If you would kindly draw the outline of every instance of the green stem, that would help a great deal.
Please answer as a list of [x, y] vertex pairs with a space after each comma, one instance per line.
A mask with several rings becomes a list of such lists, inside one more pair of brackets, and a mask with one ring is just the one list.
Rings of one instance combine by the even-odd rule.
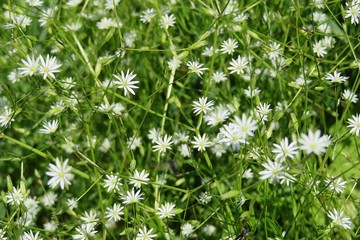
[[27, 144], [17, 140], [2, 133], [1, 135], [0, 133], [0, 138], [3, 138], [20, 146], [29, 150], [38, 155], [39, 155], [44, 158], [47, 158], [47, 154], [46, 154], [43, 152]]

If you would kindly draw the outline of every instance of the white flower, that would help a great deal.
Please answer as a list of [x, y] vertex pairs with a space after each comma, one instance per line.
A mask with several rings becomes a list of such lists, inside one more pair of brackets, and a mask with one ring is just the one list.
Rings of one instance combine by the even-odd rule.
[[130, 137], [127, 142], [127, 146], [132, 150], [134, 150], [140, 147], [141, 145], [141, 137], [136, 137], [136, 135], [134, 135]]
[[268, 119], [267, 120], [268, 115], [271, 111], [272, 109], [270, 108], [270, 104], [262, 103], [261, 103], [256, 107], [255, 112], [256, 117], [258, 117], [259, 121], [260, 119], [262, 123], [266, 122]]
[[62, 64], [58, 62], [55, 56], [49, 57], [51, 56], [47, 55], [45, 60], [42, 56], [39, 57], [40, 61], [39, 73], [42, 74], [43, 74], [43, 79], [46, 79], [49, 75], [51, 78], [55, 78], [54, 72], [55, 73], [60, 72], [59, 68], [63, 65]]
[[156, 16], [155, 11], [153, 8], [149, 8], [151, 9], [147, 9], [143, 11], [142, 11], [140, 19], [141, 22], [146, 23], [150, 23], [153, 17], [154, 18]]
[[136, 240], [151, 240], [157, 236], [157, 234], [152, 234], [153, 230], [151, 227], [148, 231], [145, 225], [143, 228], [140, 228], [138, 233], [136, 237]]
[[106, 211], [105, 216], [108, 220], [109, 221], [114, 221], [116, 222], [121, 220], [121, 215], [124, 215], [123, 209], [125, 208], [120, 204], [114, 203], [112, 207], [107, 207]]
[[39, 236], [39, 232], [37, 232], [34, 234], [31, 229], [27, 232], [25, 232], [21, 239], [24, 240], [41, 240], [44, 239]]
[[130, 178], [130, 184], [134, 185], [134, 187], [139, 188], [140, 188], [142, 184], [145, 184], [145, 186], [150, 179], [148, 178], [149, 174], [149, 173], [144, 170], [143, 170], [139, 173], [140, 172], [136, 169], [134, 173], [133, 177]]
[[79, 226], [81, 227], [76, 227], [75, 229], [77, 232], [77, 234], [73, 235], [73, 239], [86, 240], [87, 240], [94, 236], [97, 232], [94, 228], [95, 226], [91, 224], [83, 224]]
[[344, 217], [344, 212], [342, 211], [339, 212], [334, 208], [332, 212], [330, 210], [327, 214], [328, 217], [331, 218], [333, 224], [337, 225], [345, 229], [346, 230], [348, 230], [352, 228], [352, 223], [350, 218], [348, 217]]
[[161, 135], [160, 129], [153, 128], [149, 130], [148, 137], [151, 141], [153, 143], [162, 136]]
[[49, 121], [45, 121], [42, 126], [42, 127], [39, 131], [40, 133], [47, 134], [52, 134], [56, 132], [54, 131], [56, 131], [58, 127], [58, 123], [59, 123], [57, 119], [55, 120]]
[[342, 181], [342, 178], [340, 177], [336, 179], [326, 179], [325, 182], [329, 187], [330, 190], [338, 193], [342, 193], [343, 191], [346, 187], [346, 181]]
[[117, 23], [115, 19], [105, 17], [104, 16], [101, 20], [96, 23], [96, 26], [100, 29], [108, 29], [114, 27], [119, 27], [117, 26], [121, 27], [122, 25], [121, 23]]
[[197, 61], [188, 61], [186, 64], [191, 73], [194, 73], [198, 75], [199, 76], [200, 76], [204, 73], [202, 72], [209, 69], [207, 68], [202, 68], [203, 64], [201, 64]]
[[161, 28], [169, 29], [167, 28], [174, 26], [176, 22], [176, 17], [172, 14], [170, 15], [166, 14], [161, 17], [160, 24]]
[[226, 108], [222, 107], [216, 107], [216, 109], [208, 114], [204, 116], [204, 119], [207, 123], [207, 125], [215, 126], [222, 123], [229, 118], [230, 114], [230, 113]]
[[3, 127], [9, 124], [14, 121], [13, 115], [14, 117], [14, 111], [10, 108], [7, 106], [6, 105], [3, 109], [1, 114], [0, 115], [0, 127]]
[[266, 48], [267, 54], [270, 60], [274, 60], [278, 59], [280, 55], [282, 50], [281, 45], [275, 42], [271, 41], [269, 42], [269, 46], [267, 50]]
[[200, 97], [198, 101], [193, 101], [193, 104], [192, 104], [194, 112], [197, 115], [201, 114], [199, 113], [207, 114], [207, 111], [211, 111], [212, 110], [213, 102], [212, 100], [208, 102], [208, 98], [206, 97]]
[[211, 57], [213, 54], [218, 52], [218, 49], [215, 49], [215, 51], [213, 46], [209, 46], [211, 47], [206, 47], [203, 52], [202, 55], [206, 56]]
[[9, 238], [5, 237], [6, 231], [4, 229], [0, 229], [0, 239], [3, 240], [9, 240], [7, 239]]
[[219, 71], [217, 71], [213, 73], [211, 80], [215, 82], [215, 83], [219, 83], [227, 80], [226, 76], [223, 72]]
[[353, 114], [352, 118], [349, 118], [348, 121], [349, 125], [346, 127], [350, 128], [350, 133], [355, 134], [357, 136], [359, 136], [360, 132], [360, 115], [358, 114], [354, 115]]
[[83, 0], [70, 0], [65, 4], [70, 7], [75, 7], [79, 5], [82, 1]]
[[333, 83], [342, 83], [346, 81], [349, 77], [343, 76], [340, 75], [342, 74], [336, 71], [338, 70], [335, 70], [333, 74], [328, 73], [327, 72], [326, 77], [325, 79]]
[[97, 213], [95, 210], [91, 209], [90, 211], [85, 211], [84, 216], [81, 216], [80, 219], [86, 224], [91, 226], [95, 226], [99, 221]]
[[56, 158], [56, 165], [52, 164], [49, 164], [49, 171], [45, 174], [51, 177], [47, 183], [51, 188], [55, 188], [59, 184], [61, 189], [67, 188], [70, 184], [71, 186], [71, 180], [72, 180], [74, 176], [71, 172], [72, 168], [72, 167], [67, 165], [69, 160], [67, 159], [63, 162], [60, 161], [59, 158]]
[[141, 193], [141, 189], [139, 189], [136, 193], [134, 188], [133, 187], [131, 191], [127, 191], [125, 194], [121, 194], [121, 199], [123, 200], [123, 204], [127, 205], [129, 204], [136, 203], [144, 199], [142, 196], [143, 196], [143, 193]]
[[315, 153], [313, 154], [320, 155], [326, 152], [326, 148], [330, 145], [330, 141], [328, 136], [327, 135], [321, 136], [321, 134], [320, 130], [316, 130], [315, 133], [313, 130], [309, 130], [307, 135], [303, 133], [302, 133], [300, 138], [298, 141], [300, 144], [300, 149], [305, 151], [308, 154]]
[[351, 17], [351, 23], [356, 25], [357, 24], [359, 23], [360, 11], [360, 2], [356, 0], [352, 0], [354, 1], [348, 2], [346, 4], [347, 8], [348, 7], [345, 11], [346, 15], [345, 14], [345, 18], [347, 18]]
[[204, 133], [203, 136], [201, 136], [199, 135], [194, 137], [194, 141], [190, 142], [193, 144], [193, 148], [197, 148], [198, 151], [205, 151], [206, 148], [211, 146], [211, 143], [208, 138], [206, 133]]
[[324, 46], [322, 41], [318, 41], [314, 43], [313, 46], [313, 52], [316, 53], [316, 54], [318, 57], [322, 57], [327, 54], [326, 49], [326, 47]]
[[126, 75], [122, 70], [121, 72], [121, 76], [118, 76], [114, 74], [112, 75], [118, 80], [114, 82], [117, 86], [119, 88], [124, 89], [124, 95], [125, 97], [128, 93], [129, 92], [133, 95], [135, 95], [134, 89], [138, 88], [135, 84], [139, 83], [139, 81], [133, 81], [133, 80], [137, 75], [132, 72], [130, 73], [128, 68]]
[[271, 151], [276, 154], [276, 155], [275, 159], [280, 161], [284, 160], [288, 157], [291, 159], [296, 157], [296, 156], [298, 152], [297, 150], [298, 148], [296, 144], [298, 143], [294, 142], [293, 142], [289, 144], [289, 141], [287, 137], [283, 139], [282, 139], [279, 144], [273, 144], [274, 149]]
[[181, 234], [185, 237], [189, 237], [194, 231], [194, 226], [189, 223], [185, 223], [181, 228]]
[[121, 186], [122, 186], [121, 179], [121, 178], [114, 174], [108, 174], [110, 175], [106, 175], [106, 179], [104, 181], [104, 188], [106, 188], [107, 192], [111, 192], [115, 190], [115, 191], [119, 191]]
[[38, 7], [43, 5], [43, 1], [41, 0], [25, 0], [25, 2], [27, 2], [30, 6], [34, 7]]
[[232, 145], [232, 149], [235, 150], [239, 150], [240, 148], [240, 143], [246, 143], [245, 137], [246, 137], [236, 124], [235, 124], [232, 123], [224, 125], [221, 129], [220, 127], [220, 137], [219, 135], [220, 141], [218, 142], [223, 143], [225, 143], [227, 146]]
[[234, 117], [234, 123], [242, 134], [243, 134], [245, 139], [248, 137], [250, 137], [254, 136], [254, 131], [257, 130], [257, 123], [251, 116], [247, 117], [245, 113], [243, 113], [241, 119], [237, 116]]
[[57, 194], [56, 194], [53, 192], [48, 192], [46, 193], [45, 193], [41, 200], [42, 204], [47, 207], [50, 207], [54, 205], [57, 199]]
[[343, 99], [350, 102], [355, 103], [359, 102], [358, 101], [358, 98], [356, 94], [353, 92], [347, 89], [345, 89], [342, 94], [341, 97], [342, 95], [342, 99]]
[[50, 222], [46, 222], [44, 225], [44, 230], [46, 231], [53, 232], [51, 233], [55, 232], [58, 227], [58, 224], [54, 221], [48, 221]]
[[236, 59], [232, 59], [230, 63], [230, 67], [226, 68], [230, 71], [230, 75], [231, 74], [235, 73], [239, 75], [244, 73], [245, 70], [249, 62], [248, 61], [246, 57], [237, 56], [239, 57]]
[[120, 0], [106, 0], [105, 4], [105, 8], [109, 10], [111, 10], [115, 9], [118, 4], [119, 4]]
[[260, 93], [260, 91], [257, 87], [255, 88], [250, 87], [252, 86], [248, 86], [248, 88], [244, 90], [244, 93], [246, 97], [251, 98], [255, 97], [256, 96]]
[[198, 199], [201, 204], [205, 205], [209, 203], [212, 199], [212, 196], [206, 191], [205, 192], [201, 192], [199, 195], [199, 199]]
[[20, 188], [18, 189], [14, 187], [13, 188], [11, 191], [7, 192], [5, 196], [7, 200], [6, 201], [8, 204], [13, 205], [15, 205], [14, 204], [18, 206], [23, 202], [26, 197], [27, 196], [23, 194]]
[[70, 210], [72, 210], [78, 207], [78, 200], [75, 198], [69, 198], [68, 200], [67, 198], [66, 205]]
[[21, 60], [23, 67], [20, 67], [19, 70], [21, 75], [24, 76], [32, 76], [37, 73], [37, 72], [39, 68], [39, 58], [36, 58], [36, 60], [34, 56], [29, 57], [31, 56], [27, 55], [26, 58], [26, 60], [22, 59]]
[[170, 217], [175, 216], [174, 210], [175, 208], [175, 204], [167, 202], [164, 204], [162, 204], [160, 208], [159, 207], [156, 214], [162, 219], [167, 218], [172, 218]]
[[99, 148], [100, 151], [106, 153], [111, 147], [111, 143], [108, 138], [105, 138], [101, 144], [101, 146]]
[[180, 60], [176, 57], [174, 56], [173, 58], [167, 61], [167, 65], [168, 64], [170, 70], [173, 70], [179, 68], [181, 64], [181, 60]]
[[238, 45], [237, 41], [231, 38], [227, 39], [229, 40], [223, 42], [221, 46], [220, 52], [223, 54], [227, 53], [228, 54], [233, 54], [235, 50], [238, 46], [237, 43]]
[[171, 142], [172, 136], [168, 136], [167, 134], [162, 138], [164, 139], [160, 138], [160, 137], [153, 141], [157, 144], [152, 147], [153, 149], [153, 151], [159, 151], [161, 153], [165, 153], [167, 149], [171, 149], [171, 145], [173, 144], [172, 140]]
[[265, 180], [265, 179], [269, 179], [269, 182], [272, 183], [281, 179], [281, 177], [283, 174], [284, 167], [282, 166], [280, 162], [276, 161], [271, 161], [269, 158], [267, 162], [262, 164], [262, 166], [266, 169], [260, 172], [259, 171], [260, 177], [260, 179]]

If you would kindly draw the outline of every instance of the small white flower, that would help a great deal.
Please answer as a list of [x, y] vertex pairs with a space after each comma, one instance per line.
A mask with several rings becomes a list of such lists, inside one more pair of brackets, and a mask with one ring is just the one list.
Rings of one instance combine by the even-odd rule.
[[52, 164], [49, 164], [49, 171], [45, 174], [51, 177], [48, 182], [47, 184], [52, 188], [54, 188], [59, 185], [61, 189], [67, 188], [71, 183], [72, 178], [73, 180], [74, 175], [71, 173], [72, 167], [67, 165], [69, 160], [67, 159], [63, 162], [61, 162], [59, 158], [56, 158], [56, 165]]
[[201, 136], [199, 135], [194, 137], [194, 141], [190, 142], [193, 144], [193, 148], [197, 148], [198, 151], [205, 151], [206, 148], [211, 146], [211, 143], [208, 138], [206, 133], [205, 133]]
[[276, 154], [275, 160], [280, 160], [280, 161], [284, 160], [288, 157], [291, 159], [295, 158], [298, 152], [297, 149], [298, 149], [296, 141], [289, 144], [289, 141], [287, 137], [283, 139], [282, 139], [279, 144], [273, 144], [273, 148], [272, 152]]
[[125, 208], [120, 204], [114, 203], [112, 207], [107, 207], [106, 211], [105, 216], [108, 220], [109, 221], [114, 221], [116, 222], [121, 220], [121, 215], [124, 215], [123, 209]]
[[355, 103], [359, 102], [358, 101], [358, 98], [356, 94], [353, 92], [347, 89], [345, 89], [342, 94], [341, 97], [342, 95], [342, 99], [343, 99], [350, 102]]
[[136, 237], [136, 240], [151, 240], [157, 236], [157, 234], [153, 234], [153, 230], [151, 227], [148, 231], [145, 225], [143, 228], [140, 228], [138, 233]]
[[141, 189], [138, 189], [137, 193], [133, 187], [131, 191], [127, 191], [125, 194], [121, 194], [121, 199], [123, 200], [123, 204], [127, 205], [130, 204], [136, 203], [144, 199], [142, 196], [143, 196], [143, 192], [142, 194]]
[[6, 202], [11, 205], [15, 205], [19, 206], [24, 200], [26, 197], [27, 196], [23, 194], [20, 188], [18, 189], [14, 187], [13, 187], [12, 191], [7, 192], [5, 198], [6, 196], [7, 201]]
[[221, 54], [225, 54], [225, 53], [229, 54], [233, 54], [235, 50], [238, 46], [238, 42], [235, 40], [231, 38], [227, 39], [229, 40], [223, 42], [221, 46], [221, 49], [220, 50]]
[[318, 41], [313, 44], [313, 51], [318, 57], [322, 57], [327, 54], [326, 47], [324, 46], [322, 41]]
[[352, 0], [354, 1], [348, 2], [346, 4], [347, 8], [348, 7], [345, 11], [346, 15], [345, 14], [345, 18], [347, 18], [351, 17], [351, 23], [356, 25], [357, 24], [359, 23], [360, 11], [360, 2], [356, 0]]
[[235, 73], [239, 75], [244, 73], [245, 70], [249, 62], [248, 61], [246, 57], [237, 56], [239, 57], [236, 59], [232, 59], [230, 63], [230, 67], [226, 68], [230, 71], [230, 75], [231, 74]]
[[42, 126], [42, 127], [39, 131], [40, 133], [47, 134], [51, 134], [55, 133], [56, 129], [57, 131], [58, 125], [59, 123], [57, 119], [55, 120], [49, 121], [45, 121]]
[[350, 128], [350, 133], [355, 134], [357, 136], [359, 136], [360, 132], [360, 115], [358, 114], [354, 115], [353, 114], [352, 118], [349, 118], [348, 121], [349, 125], [346, 127]]
[[213, 108], [214, 103], [211, 99], [211, 101], [206, 101], [209, 99], [206, 97], [200, 97], [198, 101], [193, 101], [193, 104], [192, 104], [195, 115], [199, 115], [200, 113], [207, 114], [207, 112], [212, 110]]
[[333, 83], [342, 83], [346, 81], [349, 77], [343, 76], [341, 76], [341, 73], [336, 70], [335, 70], [333, 74], [328, 73], [327, 72], [326, 77], [325, 79]]
[[326, 179], [325, 182], [329, 187], [330, 190], [338, 193], [342, 193], [343, 191], [346, 187], [346, 181], [342, 181], [342, 178], [340, 177], [336, 179]]
[[35, 7], [39, 7], [43, 5], [43, 1], [41, 0], [25, 0], [30, 6]]
[[120, 76], [113, 74], [113, 76], [117, 79], [114, 83], [118, 86], [117, 87], [124, 90], [124, 95], [125, 97], [128, 93], [129, 92], [133, 95], [135, 95], [134, 89], [138, 88], [135, 84], [139, 83], [139, 81], [133, 81], [133, 80], [137, 75], [132, 72], [130, 73], [128, 68], [126, 75], [122, 70], [121, 72], [121, 76]]
[[119, 4], [120, 0], [106, 0], [105, 4], [105, 8], [109, 10], [111, 10], [115, 9], [118, 4]]
[[171, 145], [173, 144], [172, 140], [171, 142], [172, 136], [165, 135], [163, 138], [160, 138], [160, 137], [154, 141], [157, 144], [153, 146], [153, 151], [159, 151], [161, 153], [165, 153], [167, 149], [171, 150]]
[[174, 26], [176, 22], [176, 18], [173, 14], [169, 15], [170, 14], [166, 14], [161, 17], [160, 24], [161, 28], [169, 29], [167, 28]]
[[38, 72], [39, 68], [39, 58], [36, 58], [36, 60], [34, 56], [29, 57], [31, 56], [27, 55], [26, 58], [26, 60], [22, 59], [21, 60], [23, 67], [20, 67], [19, 70], [21, 75], [24, 76], [32, 76]]
[[185, 223], [181, 228], [181, 234], [185, 237], [189, 237], [194, 231], [194, 226], [189, 223]]
[[0, 115], [0, 127], [4, 127], [14, 121], [14, 117], [13, 119], [14, 114], [15, 114], [13, 110], [7, 106], [5, 106], [2, 110], [1, 114]]
[[144, 170], [143, 170], [139, 173], [140, 172], [136, 169], [134, 172], [133, 178], [132, 176], [130, 179], [130, 184], [134, 185], [134, 187], [139, 188], [140, 188], [142, 184], [145, 184], [145, 186], [150, 179], [148, 178], [149, 174], [149, 173]]
[[106, 188], [107, 192], [118, 191], [119, 191], [121, 186], [122, 186], [121, 179], [121, 178], [114, 174], [108, 174], [110, 175], [106, 175], [106, 179], [104, 181], [104, 188]]
[[46, 79], [49, 75], [51, 78], [55, 78], [54, 72], [55, 73], [60, 72], [59, 68], [63, 65], [62, 64], [58, 62], [55, 56], [49, 57], [51, 56], [47, 55], [45, 60], [42, 56], [39, 57], [40, 61], [39, 73], [42, 74], [43, 74], [43, 79]]
[[76, 227], [75, 229], [77, 233], [78, 234], [73, 235], [73, 239], [85, 240], [89, 239], [94, 236], [97, 232], [94, 228], [95, 226], [91, 224], [83, 224], [79, 226], [81, 227]]
[[267, 162], [262, 164], [262, 166], [266, 169], [258, 173], [260, 174], [260, 179], [265, 180], [265, 179], [269, 179], [269, 182], [272, 183], [280, 180], [283, 173], [284, 168], [279, 161], [271, 161], [269, 158]]
[[57, 194], [56, 194], [53, 192], [47, 192], [41, 199], [41, 203], [46, 207], [50, 207], [54, 205], [57, 199]]
[[44, 239], [40, 237], [39, 234], [41, 233], [37, 232], [34, 234], [31, 229], [27, 232], [25, 232], [21, 239], [24, 240], [40, 240]]
[[223, 72], [219, 71], [217, 71], [213, 73], [211, 80], [215, 82], [215, 83], [219, 83], [227, 80], [226, 76]]
[[199, 198], [200, 199], [198, 199], [201, 204], [205, 205], [209, 203], [212, 199], [212, 196], [206, 191], [201, 193], [200, 192]]
[[308, 154], [315, 153], [313, 154], [320, 155], [326, 152], [326, 148], [330, 145], [330, 141], [328, 136], [327, 135], [321, 136], [321, 134], [320, 130], [312, 131], [314, 130], [309, 130], [307, 135], [303, 133], [302, 133], [300, 138], [298, 141], [300, 144], [300, 149], [305, 151]]
[[342, 211], [339, 212], [334, 208], [332, 212], [330, 210], [327, 214], [329, 218], [331, 218], [333, 224], [337, 225], [345, 229], [346, 230], [348, 230], [352, 228], [352, 223], [350, 217], [344, 217], [344, 212]]
[[204, 73], [202, 72], [209, 69], [207, 68], [202, 68], [203, 64], [201, 64], [197, 61], [188, 61], [187, 64], [186, 64], [191, 73], [194, 73], [198, 75], [199, 76], [200, 76]]
[[155, 11], [153, 8], [149, 8], [151, 9], [147, 9], [143, 11], [142, 11], [140, 19], [141, 22], [146, 23], [150, 23], [152, 19], [156, 16]]
[[248, 86], [248, 88], [244, 90], [244, 93], [246, 97], [251, 98], [255, 97], [261, 92], [259, 88], [258, 90], [257, 86], [256, 88], [252, 88], [251, 86]]
[[174, 210], [175, 208], [175, 204], [167, 202], [164, 204], [162, 204], [160, 208], [159, 207], [156, 214], [162, 219], [167, 218], [172, 218], [172, 216], [175, 216]]

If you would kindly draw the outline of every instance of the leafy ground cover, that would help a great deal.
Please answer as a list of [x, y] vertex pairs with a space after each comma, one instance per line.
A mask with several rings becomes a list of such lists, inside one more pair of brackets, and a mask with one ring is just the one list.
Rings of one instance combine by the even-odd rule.
[[152, 0], [75, 0], [63, 1], [41, 0], [9, 0], [1, 2], [0, 25], [0, 184], [1, 188], [0, 215], [0, 239], [238, 239], [354, 239], [359, 237], [360, 177], [359, 147], [360, 121], [358, 97], [360, 60], [359, 41], [360, 1], [316, 0], [308, 1], [254, 0], [250, 1]]

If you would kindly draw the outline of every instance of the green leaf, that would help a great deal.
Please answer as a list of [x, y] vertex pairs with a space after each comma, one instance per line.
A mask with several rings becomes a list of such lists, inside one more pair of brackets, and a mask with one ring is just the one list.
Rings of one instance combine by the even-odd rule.
[[222, 197], [222, 200], [228, 199], [236, 197], [237, 197], [242, 193], [238, 190], [232, 190], [227, 192], [223, 194], [222, 193], [221, 199]]

